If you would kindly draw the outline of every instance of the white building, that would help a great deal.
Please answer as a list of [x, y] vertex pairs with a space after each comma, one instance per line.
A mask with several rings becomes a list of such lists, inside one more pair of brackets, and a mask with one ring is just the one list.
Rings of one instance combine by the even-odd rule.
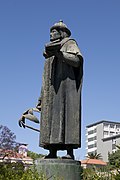
[[113, 152], [117, 149], [115, 145], [120, 145], [120, 124], [119, 122], [115, 122], [103, 120], [93, 124], [87, 126], [86, 129], [86, 140], [87, 146], [86, 151], [87, 149], [87, 154], [90, 153], [95, 153], [99, 154], [99, 152], [102, 156], [103, 160], [107, 162], [108, 160], [108, 152], [112, 153]]
[[18, 148], [18, 152], [14, 151], [15, 150], [10, 150], [0, 149], [0, 163], [4, 162], [5, 163], [15, 163], [20, 162], [24, 164], [25, 169], [32, 165], [33, 165], [33, 160], [32, 158], [27, 156], [27, 150], [28, 152], [27, 144], [22, 144], [24, 143], [18, 145], [20, 145]]
[[27, 145], [29, 144], [21, 144], [18, 149], [18, 153], [24, 156], [25, 157], [27, 157], [28, 148]]

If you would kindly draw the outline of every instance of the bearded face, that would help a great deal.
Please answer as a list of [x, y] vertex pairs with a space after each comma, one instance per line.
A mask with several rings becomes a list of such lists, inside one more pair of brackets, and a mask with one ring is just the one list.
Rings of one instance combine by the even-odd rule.
[[50, 33], [50, 41], [54, 41], [57, 40], [61, 38], [61, 36], [60, 32], [56, 29], [52, 29]]

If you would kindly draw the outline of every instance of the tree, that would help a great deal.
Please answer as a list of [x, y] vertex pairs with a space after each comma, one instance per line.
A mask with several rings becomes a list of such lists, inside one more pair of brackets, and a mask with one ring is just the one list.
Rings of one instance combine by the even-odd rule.
[[0, 149], [9, 149], [10, 150], [15, 149], [15, 148], [18, 144], [16, 141], [16, 137], [14, 133], [6, 126], [0, 125]]
[[119, 151], [120, 149], [120, 145], [115, 145], [118, 149]]
[[[120, 149], [116, 150], [118, 151], [112, 153], [111, 155], [109, 152], [108, 156], [109, 164], [110, 165], [112, 169], [119, 169], [120, 167]], [[119, 147], [119, 146], [118, 145], [118, 147]]]
[[28, 151], [28, 153], [27, 153], [29, 157], [30, 157], [34, 160], [36, 160], [36, 159], [44, 157], [44, 155], [35, 153], [36, 152]]
[[108, 153], [108, 157], [109, 163], [111, 169], [116, 171], [116, 174], [114, 175], [115, 177], [114, 178], [115, 180], [119, 180], [120, 178], [120, 145], [116, 145], [116, 147], [119, 149], [117, 151], [110, 154], [111, 153]]
[[15, 163], [6, 163], [0, 162], [0, 180], [5, 179], [3, 180], [8, 180], [8, 179], [12, 180], [17, 179], [21, 179], [22, 176], [24, 172], [24, 165], [23, 164], [19, 162]]
[[0, 180], [45, 180], [49, 179], [47, 178], [46, 177], [41, 171], [41, 174], [38, 174], [38, 173], [35, 166], [35, 168], [29, 168], [26, 170], [24, 170], [24, 165], [22, 163], [18, 162], [16, 163], [0, 163]]
[[95, 153], [88, 153], [88, 154], [87, 158], [92, 159], [101, 159], [102, 157], [100, 153], [99, 154]]

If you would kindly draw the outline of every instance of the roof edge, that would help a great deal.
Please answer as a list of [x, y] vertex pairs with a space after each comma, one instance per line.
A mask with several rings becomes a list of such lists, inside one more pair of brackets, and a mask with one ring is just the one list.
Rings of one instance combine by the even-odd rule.
[[104, 141], [106, 141], [112, 139], [119, 138], [120, 136], [120, 134], [118, 134], [108, 137], [101, 139]]
[[120, 122], [110, 121], [106, 120], [102, 120], [95, 123], [92, 123], [92, 124], [85, 126], [88, 128], [94, 126], [98, 124], [105, 123], [103, 122], [107, 123], [120, 124]]

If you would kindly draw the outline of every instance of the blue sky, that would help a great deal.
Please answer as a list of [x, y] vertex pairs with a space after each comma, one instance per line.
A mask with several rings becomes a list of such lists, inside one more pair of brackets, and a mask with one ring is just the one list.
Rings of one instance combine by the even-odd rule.
[[29, 144], [29, 149], [35, 152], [45, 154], [48, 152], [39, 147], [39, 134], [28, 129], [19, 128], [18, 124], [18, 120], [23, 112], [27, 109], [35, 106], [39, 97], [42, 84], [42, 76], [44, 64], [44, 59], [42, 55], [45, 43], [49, 41], [49, 30], [52, 25], [61, 19], [65, 22], [72, 33], [72, 37], [76, 39], [84, 58], [84, 77], [82, 93], [82, 148], [75, 151], [76, 159], [83, 159], [85, 154], [85, 129], [86, 125], [102, 120], [108, 120], [120, 122], [119, 108], [120, 106], [120, 79], [119, 81], [120, 73], [120, 19], [120, 0], [103, 0], [99, 1], [93, 0], [76, 0], [72, 1], [64, 0], [59, 1], [21, 0], [0, 0], [0, 84], [1, 82], [0, 91], [0, 124], [8, 126], [16, 135], [19, 142], [24, 142]]

